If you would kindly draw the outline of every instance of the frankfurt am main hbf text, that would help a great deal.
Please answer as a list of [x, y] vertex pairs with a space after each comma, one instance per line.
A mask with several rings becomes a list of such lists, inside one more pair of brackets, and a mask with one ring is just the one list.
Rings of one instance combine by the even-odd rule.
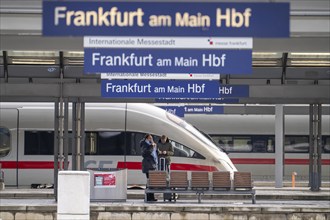
[[213, 53], [207, 54], [202, 54], [201, 61], [199, 58], [187, 57], [174, 57], [173, 59], [169, 58], [157, 58], [154, 63], [152, 53], [145, 56], [139, 56], [134, 53], [127, 54], [123, 53], [120, 55], [101, 55], [101, 53], [93, 52], [92, 55], [92, 66], [105, 66], [128, 67], [133, 66], [137, 67], [142, 66], [142, 67], [147, 66], [162, 66], [176, 66], [191, 67], [195, 67], [199, 66], [199, 61], [201, 62], [201, 66], [206, 67], [225, 67], [226, 53], [219, 55]]

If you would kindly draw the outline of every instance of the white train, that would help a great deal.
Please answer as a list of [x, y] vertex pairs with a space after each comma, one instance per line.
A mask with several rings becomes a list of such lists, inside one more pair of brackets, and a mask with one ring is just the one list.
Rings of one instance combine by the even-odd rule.
[[[211, 136], [215, 143], [226, 151], [228, 155], [239, 171], [248, 171], [252, 173], [255, 180], [270, 180], [274, 181], [275, 169], [275, 115], [226, 115], [185, 115], [185, 120]], [[296, 179], [308, 181], [309, 177], [309, 115], [285, 115], [284, 172], [284, 179], [291, 180], [292, 173], [297, 173]], [[322, 180], [326, 181], [330, 181], [330, 116], [325, 114], [322, 117], [322, 164], [321, 168], [322, 172]]]
[[[128, 168], [128, 184], [145, 184], [145, 177], [141, 171], [141, 160], [139, 142], [146, 133], [150, 133], [157, 137], [164, 133], [169, 136], [175, 147], [175, 155], [172, 160], [171, 170], [226, 170], [233, 171], [237, 170], [252, 172], [254, 180], [274, 180], [275, 170], [275, 115], [207, 115], [189, 114], [185, 115], [185, 120], [189, 123], [152, 105], [132, 103], [128, 104], [120, 103], [86, 104], [86, 139], [85, 143], [86, 147], [85, 168]], [[53, 179], [54, 113], [54, 105], [47, 103], [0, 103], [0, 162], [5, 175], [5, 184], [10, 185], [29, 185], [35, 183], [52, 183]], [[290, 179], [293, 172], [297, 173], [297, 180], [308, 180], [309, 170], [309, 145], [308, 141], [309, 115], [285, 115], [285, 154], [284, 179]], [[330, 181], [330, 115], [322, 115], [322, 180]], [[196, 130], [193, 125], [211, 136], [214, 143]], [[228, 154], [223, 153], [219, 148], [223, 148]]]
[[[169, 136], [175, 148], [175, 155], [172, 160], [171, 170], [203, 170], [207, 171], [224, 170], [233, 172], [237, 170], [227, 155], [223, 152], [210, 140], [192, 126], [176, 116], [169, 113], [162, 109], [149, 104], [129, 103], [110, 103], [104, 104], [86, 104], [85, 119], [85, 154], [85, 168], [128, 168], [128, 184], [145, 184], [146, 180], [141, 171], [141, 155], [139, 142], [147, 132], [157, 137], [164, 134]], [[54, 173], [54, 105], [49, 103], [0, 103], [0, 160], [6, 185], [16, 185], [20, 186], [34, 184], [53, 183]], [[71, 156], [69, 156], [69, 169], [71, 169]]]

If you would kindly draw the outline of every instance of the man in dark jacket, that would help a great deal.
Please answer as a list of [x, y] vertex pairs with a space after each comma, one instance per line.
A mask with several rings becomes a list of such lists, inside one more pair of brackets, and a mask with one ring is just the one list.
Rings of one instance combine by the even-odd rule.
[[[147, 180], [149, 177], [149, 171], [152, 170], [156, 170], [157, 168], [158, 161], [157, 154], [157, 146], [153, 141], [152, 135], [148, 134], [144, 136], [146, 137], [140, 141], [140, 145], [143, 159], [142, 162], [142, 172], [146, 174]], [[155, 198], [153, 193], [148, 193], [147, 196], [147, 201], [158, 201]]]
[[158, 150], [159, 158], [165, 158], [165, 164], [167, 172], [169, 172], [169, 168], [171, 161], [170, 155], [171, 156], [175, 155], [174, 154], [174, 149], [172, 145], [169, 141], [168, 137], [166, 135], [162, 135], [158, 143]]

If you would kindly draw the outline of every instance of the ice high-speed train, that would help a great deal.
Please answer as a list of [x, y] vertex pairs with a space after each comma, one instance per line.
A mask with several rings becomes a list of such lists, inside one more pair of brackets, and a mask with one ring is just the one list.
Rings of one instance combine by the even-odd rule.
[[[237, 170], [226, 153], [222, 152], [213, 142], [188, 123], [176, 116], [169, 113], [162, 109], [149, 104], [131, 103], [102, 103], [96, 104], [86, 103], [85, 118], [85, 168], [128, 168], [128, 184], [146, 184], [145, 176], [141, 171], [141, 154], [139, 142], [147, 132], [153, 134], [156, 141], [160, 135], [165, 134], [171, 139], [176, 152], [172, 158], [171, 170], [202, 170], [206, 171], [225, 170], [233, 172]], [[54, 105], [49, 103], [0, 103], [0, 162], [4, 175], [5, 185], [22, 185], [54, 183]], [[69, 170], [71, 163], [71, 156], [69, 156]]]
[[[270, 180], [274, 181], [275, 169], [275, 115], [262, 115], [258, 114], [242, 115], [238, 114], [234, 115], [222, 115], [185, 115], [185, 120], [211, 136], [215, 143], [226, 151], [231, 160], [239, 171], [247, 171], [252, 172], [254, 180]], [[296, 179], [301, 180], [309, 180], [309, 115], [300, 115], [286, 114], [284, 124], [285, 124], [284, 155], [284, 179], [291, 180], [292, 173], [297, 173]], [[330, 116], [326, 114], [322, 114], [322, 147], [321, 162], [322, 180], [326, 181], [330, 181]]]

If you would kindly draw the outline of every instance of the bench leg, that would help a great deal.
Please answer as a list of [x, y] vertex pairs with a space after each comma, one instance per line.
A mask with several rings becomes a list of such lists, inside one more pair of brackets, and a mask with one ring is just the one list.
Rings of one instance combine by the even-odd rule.
[[144, 199], [145, 204], [147, 201], [147, 192], [145, 190]]
[[252, 204], [256, 204], [256, 195], [254, 194], [252, 194]]
[[198, 203], [201, 203], [201, 193], [197, 192], [196, 194], [198, 199]]

